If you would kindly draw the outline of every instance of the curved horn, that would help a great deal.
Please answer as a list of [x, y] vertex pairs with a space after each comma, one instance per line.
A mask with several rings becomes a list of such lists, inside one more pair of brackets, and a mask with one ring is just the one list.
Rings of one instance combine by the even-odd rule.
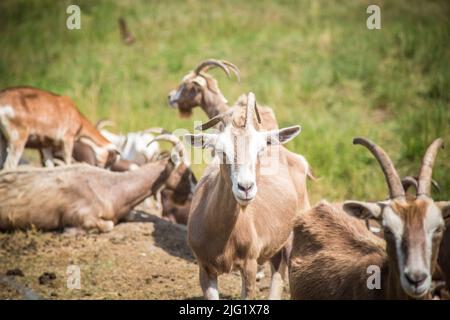
[[97, 130], [102, 130], [104, 127], [109, 126], [115, 126], [114, 122], [108, 119], [99, 119], [101, 120], [97, 121], [96, 125], [95, 125]]
[[236, 66], [232, 63], [225, 60], [221, 60], [221, 62], [230, 68], [236, 76], [239, 82], [240, 82], [241, 78], [240, 80], [240, 71], [237, 66]]
[[159, 127], [152, 127], [154, 128], [149, 128], [145, 130], [142, 131], [142, 133], [148, 133], [161, 135], [162, 134], [166, 134], [170, 133], [170, 132], [163, 128]]
[[157, 136], [151, 141], [147, 144], [147, 146], [154, 142], [159, 141], [166, 141], [171, 143], [174, 145], [175, 151], [182, 160], [182, 162], [189, 166], [191, 166], [190, 165], [184, 145], [178, 137], [172, 134], [162, 134], [158, 136]]
[[198, 75], [201, 71], [203, 71], [207, 72], [210, 68], [211, 67], [219, 67], [226, 73], [228, 77], [230, 76], [230, 72], [226, 65], [220, 61], [219, 61], [215, 59], [209, 59], [200, 63], [196, 68], [194, 72]]
[[233, 111], [234, 110], [229, 110], [214, 117], [208, 120], [207, 122], [203, 123], [202, 124], [195, 127], [195, 130], [206, 130], [214, 126], [218, 123], [221, 122], [225, 125], [226, 125], [226, 119], [232, 115]]
[[379, 163], [383, 171], [389, 189], [390, 199], [403, 198], [405, 197], [405, 193], [399, 176], [391, 160], [385, 151], [367, 138], [353, 138], [353, 144], [359, 144], [364, 146], [370, 150]]
[[256, 100], [255, 96], [253, 92], [249, 92], [247, 98], [247, 102], [245, 118], [245, 127], [247, 128], [253, 125], [253, 113], [255, 109], [256, 104]]
[[431, 182], [432, 172], [434, 164], [438, 150], [442, 147], [443, 148], [443, 138], [438, 138], [433, 141], [428, 148], [423, 158], [421, 167], [418, 179], [418, 189], [417, 194], [418, 196], [422, 195], [426, 196], [430, 196], [431, 192]]
[[403, 188], [405, 192], [406, 193], [408, 189], [409, 189], [412, 185], [417, 193], [418, 188], [418, 184], [417, 179], [411, 176], [405, 176], [401, 181]]

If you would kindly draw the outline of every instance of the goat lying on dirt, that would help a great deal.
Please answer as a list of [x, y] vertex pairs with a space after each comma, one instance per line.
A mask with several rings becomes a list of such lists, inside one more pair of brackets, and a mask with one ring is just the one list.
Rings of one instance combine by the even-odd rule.
[[143, 166], [136, 170], [122, 173], [117, 173], [87, 165], [73, 165], [54, 168], [24, 168], [0, 173], [0, 230], [25, 229], [34, 226], [38, 229], [45, 230], [50, 230], [68, 227], [77, 227], [87, 230], [96, 229], [103, 233], [108, 231], [135, 206], [154, 193], [162, 186], [174, 169], [172, 161], [167, 158]]

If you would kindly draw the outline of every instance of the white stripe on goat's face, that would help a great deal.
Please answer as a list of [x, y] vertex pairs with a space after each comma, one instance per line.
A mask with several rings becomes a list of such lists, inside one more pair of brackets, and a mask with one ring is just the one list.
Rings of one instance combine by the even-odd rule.
[[383, 224], [385, 231], [385, 236], [388, 246], [395, 252], [401, 285], [404, 291], [410, 296], [415, 298], [419, 298], [425, 295], [430, 289], [432, 272], [431, 267], [433, 256], [436, 254], [444, 226], [444, 221], [440, 210], [431, 199], [418, 199], [412, 202], [402, 203], [394, 202], [383, 209]]
[[255, 198], [257, 191], [257, 176], [259, 163], [258, 159], [268, 145], [282, 144], [290, 140], [300, 132], [300, 127], [296, 126], [282, 129], [265, 132], [260, 132], [256, 130], [253, 124], [254, 119], [255, 99], [254, 94], [250, 93], [247, 106], [233, 110], [232, 121], [229, 121], [223, 131], [218, 134], [208, 134], [186, 135], [184, 140], [196, 147], [210, 147], [221, 161], [221, 168], [222, 172], [231, 182], [231, 186], [234, 197], [241, 206], [246, 206]]

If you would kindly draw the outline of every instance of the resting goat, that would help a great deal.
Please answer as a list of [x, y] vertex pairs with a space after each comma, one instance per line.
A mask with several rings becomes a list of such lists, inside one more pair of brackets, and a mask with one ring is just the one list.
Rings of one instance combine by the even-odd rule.
[[[450, 202], [434, 202], [430, 195], [432, 169], [438, 149], [442, 146], [442, 139], [436, 139], [429, 147], [424, 156], [419, 176], [417, 197], [413, 199], [406, 198], [402, 183], [392, 162], [384, 150], [365, 138], [355, 138], [353, 144], [361, 144], [368, 148], [377, 159], [384, 173], [389, 189], [389, 200], [373, 203], [354, 201], [347, 201], [342, 205], [331, 205], [323, 202], [307, 212], [300, 214], [295, 222], [293, 247], [290, 262], [290, 280], [291, 298], [296, 299], [410, 299], [429, 298], [432, 272], [435, 268], [439, 247], [445, 227], [444, 219], [450, 215]], [[372, 218], [378, 220], [383, 228], [384, 240], [369, 231], [362, 220], [355, 218], [365, 219]], [[369, 289], [370, 274], [380, 271], [380, 287]]]
[[71, 164], [74, 143], [78, 140], [92, 148], [99, 166], [105, 167], [115, 162], [117, 154], [116, 148], [104, 137], [94, 127], [79, 111], [70, 98], [30, 87], [14, 87], [0, 91], [0, 139], [6, 139], [2, 143], [7, 145], [7, 156], [0, 164], [0, 168], [11, 169], [16, 167], [25, 148], [32, 148], [40, 150], [43, 163], [47, 166], [53, 166], [53, 155], [56, 149], [62, 151], [62, 157], [66, 164]]
[[242, 298], [253, 298], [255, 294], [257, 265], [271, 259], [273, 269], [270, 298], [280, 299], [282, 289], [282, 279], [286, 266], [281, 251], [287, 241], [292, 229], [292, 220], [297, 209], [297, 198], [294, 185], [290, 176], [286, 157], [280, 152], [276, 165], [278, 170], [271, 175], [261, 174], [259, 158], [268, 149], [275, 153], [278, 145], [294, 138], [301, 131], [299, 126], [264, 132], [257, 131], [253, 124], [254, 120], [255, 96], [250, 92], [247, 106], [234, 109], [233, 118], [219, 134], [206, 134], [186, 135], [185, 140], [197, 147], [211, 147], [216, 157], [216, 161], [209, 165], [198, 184], [193, 197], [188, 222], [188, 242], [197, 259], [200, 271], [200, 284], [205, 297], [209, 299], [218, 299], [217, 276], [237, 268], [242, 272]]
[[104, 129], [105, 125], [111, 123], [107, 120], [100, 120], [96, 126], [102, 135], [114, 144], [119, 151], [121, 156], [120, 159], [130, 161], [139, 166], [149, 162], [154, 161], [160, 152], [160, 148], [158, 142], [150, 144], [156, 136], [153, 134], [160, 134], [167, 133], [163, 128], [152, 128], [142, 131], [134, 132], [130, 132], [126, 134], [116, 134]]
[[156, 137], [153, 141], [167, 141], [174, 145], [174, 151], [171, 156], [180, 158], [173, 160], [177, 163], [179, 163], [176, 168], [167, 179], [161, 192], [162, 216], [166, 219], [172, 222], [186, 225], [187, 223], [193, 194], [197, 185], [197, 181], [195, 176], [191, 169], [187, 154], [183, 144], [178, 137], [172, 134], [163, 134]]
[[145, 199], [156, 192], [165, 182], [173, 170], [174, 164], [167, 158], [143, 166], [136, 170], [122, 173], [117, 173], [87, 165], [73, 165], [54, 168], [26, 168], [0, 172], [0, 230], [25, 229], [33, 226], [42, 230], [50, 230], [68, 227], [78, 227], [87, 230], [96, 229], [102, 232], [107, 232], [133, 208]]

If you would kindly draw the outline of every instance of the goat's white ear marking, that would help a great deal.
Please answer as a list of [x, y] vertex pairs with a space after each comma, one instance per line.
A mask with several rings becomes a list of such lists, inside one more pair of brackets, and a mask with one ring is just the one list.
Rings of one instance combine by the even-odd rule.
[[360, 219], [380, 219], [382, 210], [381, 206], [377, 203], [364, 202], [356, 201], [345, 201], [343, 205], [343, 210], [350, 215]]
[[275, 130], [269, 131], [265, 133], [267, 142], [270, 145], [275, 145], [282, 144], [286, 143], [291, 140], [298, 135], [301, 131], [301, 127], [297, 125], [298, 126], [293, 126], [284, 128], [279, 130]]
[[205, 86], [207, 85], [206, 80], [201, 76], [196, 76], [192, 81], [200, 86], [204, 87]]

